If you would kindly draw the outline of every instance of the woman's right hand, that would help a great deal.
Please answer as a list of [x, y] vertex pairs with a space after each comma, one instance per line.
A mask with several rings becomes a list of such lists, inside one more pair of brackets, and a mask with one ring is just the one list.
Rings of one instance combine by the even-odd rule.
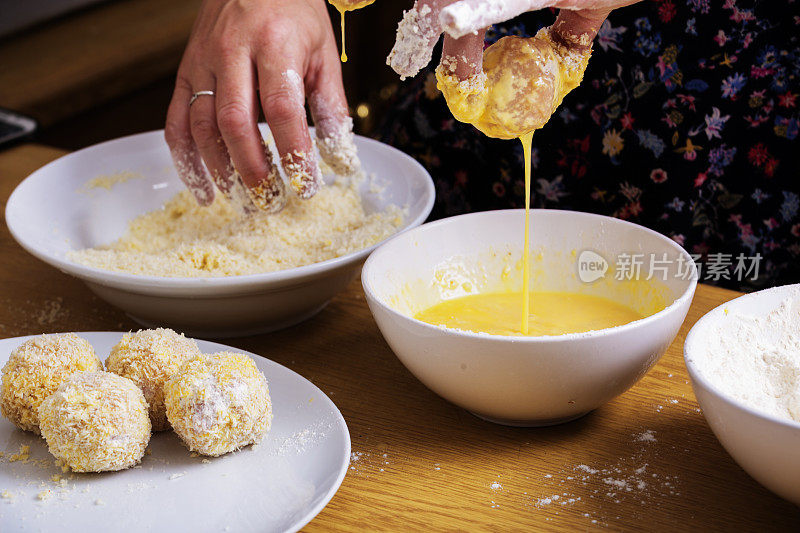
[[[305, 103], [307, 99], [315, 123], [318, 148], [323, 159], [339, 174], [352, 174], [359, 166], [353, 142], [352, 125], [343, 88], [337, 48], [324, 0], [206, 0], [200, 10], [178, 71], [174, 93], [167, 115], [165, 135], [179, 175], [202, 205], [209, 205], [214, 197], [214, 185], [227, 196], [236, 197], [265, 210], [278, 211], [285, 202], [284, 187], [269, 149], [265, 146], [257, 126], [259, 109], [263, 110], [290, 185], [301, 198], [313, 197], [322, 182], [306, 118]], [[213, 95], [204, 94], [192, 100], [197, 91], [214, 91]]]

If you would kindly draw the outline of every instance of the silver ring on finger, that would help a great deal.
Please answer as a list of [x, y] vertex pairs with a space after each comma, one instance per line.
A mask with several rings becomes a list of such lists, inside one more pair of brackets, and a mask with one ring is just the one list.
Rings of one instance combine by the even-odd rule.
[[191, 106], [199, 96], [215, 96], [215, 92], [211, 90], [201, 90], [203, 91], [194, 92], [189, 101], [189, 105], [191, 108]]

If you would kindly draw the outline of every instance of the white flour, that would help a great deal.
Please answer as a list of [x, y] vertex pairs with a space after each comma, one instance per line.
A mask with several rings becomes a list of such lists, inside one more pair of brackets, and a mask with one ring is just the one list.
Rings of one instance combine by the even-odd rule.
[[755, 409], [771, 415], [800, 422], [800, 292], [765, 316], [755, 317], [732, 311], [725, 314], [708, 336], [705, 355], [694, 360], [701, 372], [724, 393]]

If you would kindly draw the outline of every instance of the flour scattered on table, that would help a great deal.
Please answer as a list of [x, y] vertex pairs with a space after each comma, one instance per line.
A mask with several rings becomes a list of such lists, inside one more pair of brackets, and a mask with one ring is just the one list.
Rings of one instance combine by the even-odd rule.
[[658, 442], [655, 436], [655, 432], [652, 430], [646, 430], [636, 436], [636, 441], [641, 442]]
[[356, 451], [351, 451], [349, 470], [353, 472], [353, 474], [364, 477], [368, 477], [373, 474], [386, 472], [386, 466], [391, 465], [390, 457], [388, 453], [377, 454], [379, 453], [372, 454], [368, 452]]
[[36, 322], [40, 325], [51, 325], [68, 317], [68, 312], [63, 307], [63, 300], [60, 296], [52, 300], [45, 300], [40, 309], [36, 312], [35, 316]]
[[363, 470], [367, 466], [363, 464], [365, 459], [369, 457], [369, 453], [365, 452], [355, 451], [351, 451], [350, 461], [350, 465], [349, 469], [359, 475], [363, 474]]
[[356, 463], [360, 461], [364, 457], [370, 455], [364, 452], [353, 451], [352, 450], [350, 459], [351, 463]]
[[[651, 471], [651, 461], [658, 456], [658, 448], [653, 445], [657, 440], [655, 431], [648, 429], [632, 434], [630, 442], [633, 446], [631, 453], [622, 455], [615, 461], [603, 464], [581, 463], [566, 467], [557, 474], [548, 473], [543, 476], [545, 480], [539, 483], [539, 493], [532, 495], [531, 505], [537, 509], [559, 513], [554, 509], [571, 508], [590, 523], [605, 526], [616, 515], [611, 513], [616, 505], [641, 506], [645, 508], [668, 497], [677, 497], [681, 495], [677, 477], [657, 474]], [[585, 512], [582, 507], [589, 505], [598, 512]], [[621, 446], [620, 451], [624, 453], [625, 446]]]

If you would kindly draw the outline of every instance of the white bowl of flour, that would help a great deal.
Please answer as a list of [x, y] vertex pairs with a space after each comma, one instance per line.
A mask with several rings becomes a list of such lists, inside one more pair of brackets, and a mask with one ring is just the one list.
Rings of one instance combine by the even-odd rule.
[[723, 446], [740, 466], [765, 487], [800, 506], [800, 284], [769, 289], [737, 298], [709, 312], [696, 323], [687, 337], [684, 349], [685, 360], [697, 399], [711, 428]]

